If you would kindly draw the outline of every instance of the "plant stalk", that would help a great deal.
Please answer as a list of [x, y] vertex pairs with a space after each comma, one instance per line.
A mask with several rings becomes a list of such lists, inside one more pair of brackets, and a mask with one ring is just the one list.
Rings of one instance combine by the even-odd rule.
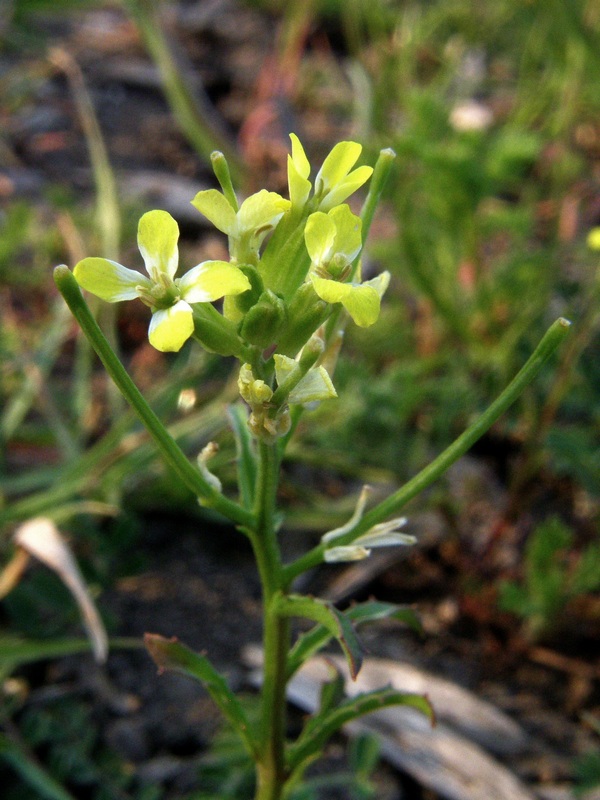
[[73, 275], [65, 265], [56, 268], [54, 272], [55, 281], [66, 302], [109, 374], [156, 444], [164, 459], [180, 478], [205, 504], [244, 528], [252, 528], [254, 521], [253, 514], [227, 498], [207, 482], [198, 470], [193, 466], [145, 400], [110, 346], [86, 304], [79, 287]]
[[[348, 545], [375, 525], [381, 523], [400, 511], [411, 499], [434, 483], [448, 468], [470, 449], [477, 440], [483, 436], [496, 421], [516, 400], [537, 375], [542, 367], [562, 342], [568, 333], [571, 323], [563, 318], [558, 318], [548, 330], [534, 352], [510, 384], [474, 423], [468, 428], [447, 448], [435, 459], [402, 487], [366, 513], [348, 533], [336, 540], [336, 545]], [[319, 564], [323, 561], [326, 546], [322, 543], [283, 569], [284, 580], [289, 584], [294, 578]]]
[[261, 735], [260, 756], [257, 762], [257, 782], [255, 800], [281, 800], [285, 782], [286, 680], [287, 653], [290, 647], [290, 630], [289, 621], [278, 614], [275, 608], [274, 597], [281, 591], [282, 581], [281, 557], [277, 541], [276, 497], [279, 468], [279, 458], [277, 445], [260, 442], [255, 514], [257, 525], [250, 537], [253, 545], [261, 580], [263, 595], [263, 634], [264, 668], [261, 703]]

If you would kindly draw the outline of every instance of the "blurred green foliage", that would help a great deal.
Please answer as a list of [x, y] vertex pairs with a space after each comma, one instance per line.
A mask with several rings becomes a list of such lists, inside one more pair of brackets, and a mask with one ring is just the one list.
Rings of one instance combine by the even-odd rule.
[[558, 630], [565, 621], [563, 614], [569, 602], [575, 597], [600, 590], [600, 543], [591, 543], [577, 555], [573, 552], [574, 534], [560, 519], [553, 517], [537, 526], [528, 539], [525, 550], [523, 569], [524, 574], [522, 582], [503, 582], [500, 587], [500, 605], [503, 610], [509, 611], [524, 619], [528, 637], [537, 639], [553, 630]]

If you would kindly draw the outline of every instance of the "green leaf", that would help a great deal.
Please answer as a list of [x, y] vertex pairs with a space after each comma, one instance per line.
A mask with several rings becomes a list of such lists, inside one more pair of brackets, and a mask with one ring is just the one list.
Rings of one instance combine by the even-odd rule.
[[[26, 640], [10, 636], [0, 636], [0, 667], [7, 667], [12, 670], [24, 664], [42, 660], [62, 657], [79, 653], [85, 653], [91, 651], [91, 645], [88, 639], [54, 639], [46, 641], [34, 640]], [[135, 639], [117, 638], [110, 641], [110, 648], [134, 648], [141, 647], [141, 642]]]
[[236, 444], [238, 483], [242, 504], [246, 508], [250, 510], [254, 507], [254, 489], [256, 485], [257, 471], [257, 463], [254, 443], [248, 427], [248, 412], [244, 404], [239, 403], [229, 406], [228, 413]]
[[[394, 619], [404, 623], [420, 634], [422, 629], [417, 616], [411, 608], [394, 604], [375, 601], [369, 601], [353, 606], [344, 612], [346, 617], [355, 625], [359, 625], [378, 621], [384, 619]], [[288, 656], [287, 670], [286, 674], [288, 681], [308, 658], [318, 652], [329, 643], [332, 637], [330, 630], [325, 625], [319, 624], [307, 632], [299, 636]]]
[[600, 545], [596, 544], [592, 544], [582, 553], [572, 578], [572, 581], [570, 589], [572, 594], [577, 594], [591, 592], [595, 592], [600, 590]]
[[388, 687], [367, 693], [357, 695], [346, 700], [334, 709], [311, 717], [307, 722], [304, 730], [295, 743], [289, 747], [287, 758], [288, 770], [294, 770], [320, 752], [327, 741], [344, 725], [351, 721], [367, 714], [387, 707], [400, 705], [411, 707], [422, 713], [434, 723], [434, 712], [427, 698], [421, 695], [410, 693], [403, 693]]
[[281, 616], [306, 618], [318, 623], [326, 629], [330, 636], [338, 641], [346, 658], [351, 676], [356, 677], [362, 664], [362, 650], [351, 622], [346, 614], [338, 610], [331, 604], [319, 599], [295, 595], [287, 595], [279, 594], [274, 597], [275, 611]]
[[12, 741], [5, 735], [0, 732], [0, 758], [4, 759], [20, 775], [22, 779], [47, 800], [74, 800], [73, 796], [62, 787], [43, 767], [36, 763], [32, 755]]
[[225, 717], [238, 734], [251, 755], [256, 753], [256, 743], [246, 714], [240, 702], [225, 680], [205, 656], [196, 653], [179, 642], [176, 638], [168, 639], [157, 634], [148, 634], [144, 636], [145, 645], [160, 671], [171, 670], [188, 676], [202, 683]]

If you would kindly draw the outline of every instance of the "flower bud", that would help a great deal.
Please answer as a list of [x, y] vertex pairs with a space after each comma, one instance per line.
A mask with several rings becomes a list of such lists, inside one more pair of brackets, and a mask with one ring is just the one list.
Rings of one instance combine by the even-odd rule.
[[232, 356], [243, 357], [244, 345], [237, 332], [235, 325], [221, 314], [209, 303], [195, 304], [193, 310], [194, 338], [200, 342], [207, 351], [217, 353], [223, 356]]
[[240, 332], [242, 337], [251, 344], [264, 348], [276, 342], [279, 334], [286, 321], [287, 314], [284, 302], [270, 290], [266, 290], [261, 295], [257, 302], [245, 315]]
[[295, 292], [288, 306], [288, 317], [285, 328], [278, 342], [277, 352], [287, 356], [293, 357], [300, 351], [320, 325], [328, 318], [332, 311], [332, 306], [321, 300], [316, 293], [310, 283], [305, 283]]

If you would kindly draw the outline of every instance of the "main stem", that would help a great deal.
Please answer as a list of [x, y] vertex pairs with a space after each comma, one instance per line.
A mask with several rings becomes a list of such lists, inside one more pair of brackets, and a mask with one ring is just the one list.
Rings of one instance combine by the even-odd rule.
[[257, 782], [255, 800], [281, 800], [286, 779], [285, 767], [286, 689], [286, 661], [290, 643], [289, 621], [281, 617], [274, 609], [274, 597], [283, 589], [281, 556], [277, 540], [277, 527], [275, 511], [279, 468], [278, 446], [261, 442], [255, 513], [257, 524], [251, 538], [261, 579], [263, 595], [263, 631], [264, 675], [263, 679], [260, 758], [257, 763]]

